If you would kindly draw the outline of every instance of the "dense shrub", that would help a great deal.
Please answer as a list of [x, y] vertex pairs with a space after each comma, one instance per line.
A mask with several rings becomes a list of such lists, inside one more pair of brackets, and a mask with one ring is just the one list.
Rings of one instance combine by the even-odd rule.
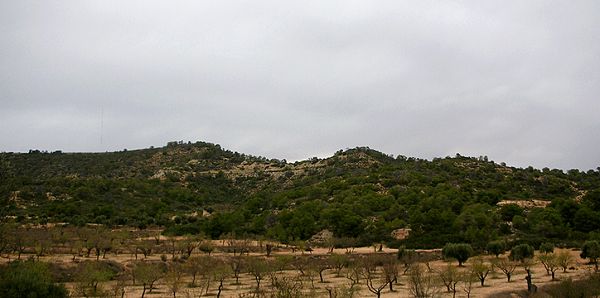
[[456, 259], [461, 267], [469, 258], [474, 252], [470, 244], [463, 243], [447, 243], [442, 250], [443, 258], [449, 258]]
[[63, 285], [58, 285], [54, 284], [50, 277], [51, 275], [46, 264], [38, 262], [28, 261], [25, 262], [15, 261], [0, 269], [0, 297], [7, 298], [55, 298], [68, 297], [68, 293], [66, 289]]
[[487, 244], [486, 249], [490, 255], [491, 253], [497, 257], [505, 251], [505, 246], [503, 242], [501, 241], [492, 241]]
[[582, 250], [580, 256], [583, 258], [588, 258], [590, 261], [590, 263], [595, 264], [596, 270], [597, 272], [598, 270], [598, 258], [600, 258], [600, 242], [595, 240], [593, 241], [586, 241], [582, 247]]
[[520, 244], [518, 245], [513, 247], [511, 250], [509, 257], [512, 260], [524, 262], [525, 259], [528, 259], [533, 258], [534, 254], [534, 248], [527, 244]]

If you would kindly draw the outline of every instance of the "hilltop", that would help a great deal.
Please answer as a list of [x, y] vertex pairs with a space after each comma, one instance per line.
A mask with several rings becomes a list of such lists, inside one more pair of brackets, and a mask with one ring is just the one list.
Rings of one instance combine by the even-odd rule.
[[[403, 243], [423, 247], [438, 246], [447, 242], [465, 241], [481, 246], [491, 239], [556, 239], [577, 241], [589, 238], [600, 228], [600, 172], [591, 170], [587, 172], [512, 167], [480, 157], [455, 156], [428, 160], [402, 156], [394, 157], [366, 147], [342, 150], [327, 158], [317, 158], [291, 163], [281, 160], [252, 156], [223, 149], [218, 145], [202, 142], [191, 143], [171, 142], [165, 147], [102, 153], [72, 153], [31, 151], [27, 153], [0, 153], [0, 204], [4, 221], [39, 224], [52, 223], [122, 225], [137, 227], [159, 226], [174, 234], [203, 233], [216, 239], [224, 234], [249, 235], [272, 238], [286, 242], [308, 238], [326, 228], [338, 239], [350, 239], [364, 244], [379, 241], [393, 242], [391, 231], [402, 228], [411, 228], [410, 236]], [[533, 200], [546, 204], [532, 205]]]

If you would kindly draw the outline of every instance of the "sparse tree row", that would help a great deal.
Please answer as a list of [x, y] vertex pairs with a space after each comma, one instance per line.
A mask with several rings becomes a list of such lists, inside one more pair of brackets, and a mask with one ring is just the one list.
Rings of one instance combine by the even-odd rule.
[[[293, 246], [262, 240], [236, 239], [230, 238], [214, 241], [201, 236], [165, 237], [160, 232], [117, 230], [110, 230], [100, 226], [80, 228], [68, 227], [38, 228], [3, 225], [2, 230], [2, 256], [7, 262], [0, 266], [0, 297], [18, 297], [19, 292], [34, 292], [44, 297], [65, 297], [69, 295], [77, 297], [151, 297], [157, 294], [169, 293], [172, 297], [203, 296], [229, 297], [233, 295], [260, 297], [362, 297], [369, 295], [376, 297], [389, 293], [410, 297], [467, 296], [489, 286], [489, 276], [494, 272], [506, 276], [505, 281], [524, 291], [536, 292], [538, 288], [534, 281], [543, 278], [551, 281], [563, 279], [553, 287], [546, 287], [545, 294], [573, 286], [569, 273], [578, 265], [573, 255], [567, 249], [557, 250], [552, 243], [544, 243], [536, 250], [527, 244], [516, 245], [511, 248], [502, 243], [489, 243], [487, 254], [479, 254], [467, 243], [447, 243], [441, 251], [419, 251], [402, 247], [392, 254], [381, 250], [376, 244], [370, 253], [355, 253], [353, 248], [335, 250], [325, 246], [326, 254], [311, 254], [312, 249], [306, 242]], [[597, 271], [597, 261], [600, 256], [600, 244], [596, 241], [588, 241], [582, 247], [580, 257], [588, 259], [590, 272]], [[584, 280], [587, 286], [595, 286], [595, 274]], [[58, 257], [68, 263], [47, 262]], [[540, 266], [545, 272], [531, 270], [535, 266]], [[515, 282], [514, 275], [522, 276]]]

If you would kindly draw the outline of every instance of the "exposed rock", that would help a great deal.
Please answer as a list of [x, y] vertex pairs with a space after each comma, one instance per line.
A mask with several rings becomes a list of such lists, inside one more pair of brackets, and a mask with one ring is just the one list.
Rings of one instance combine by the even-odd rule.
[[536, 199], [531, 199], [527, 200], [503, 200], [497, 203], [498, 206], [510, 205], [513, 204], [525, 209], [540, 208], [544, 208], [548, 206], [551, 202], [551, 201], [542, 200]]
[[311, 245], [320, 246], [325, 246], [330, 242], [333, 237], [333, 233], [329, 230], [325, 229], [312, 236], [308, 241]]
[[411, 231], [411, 229], [409, 228], [400, 228], [402, 229], [397, 229], [392, 231], [391, 235], [394, 239], [398, 240], [402, 240], [406, 239], [409, 235]]

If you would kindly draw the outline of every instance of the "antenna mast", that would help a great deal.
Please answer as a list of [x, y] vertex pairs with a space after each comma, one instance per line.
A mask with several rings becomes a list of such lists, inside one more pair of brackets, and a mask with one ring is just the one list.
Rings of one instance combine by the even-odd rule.
[[102, 105], [101, 110], [101, 123], [100, 140], [100, 145], [104, 144], [103, 143], [103, 126], [104, 118], [103, 120], [104, 116], [104, 108]]

